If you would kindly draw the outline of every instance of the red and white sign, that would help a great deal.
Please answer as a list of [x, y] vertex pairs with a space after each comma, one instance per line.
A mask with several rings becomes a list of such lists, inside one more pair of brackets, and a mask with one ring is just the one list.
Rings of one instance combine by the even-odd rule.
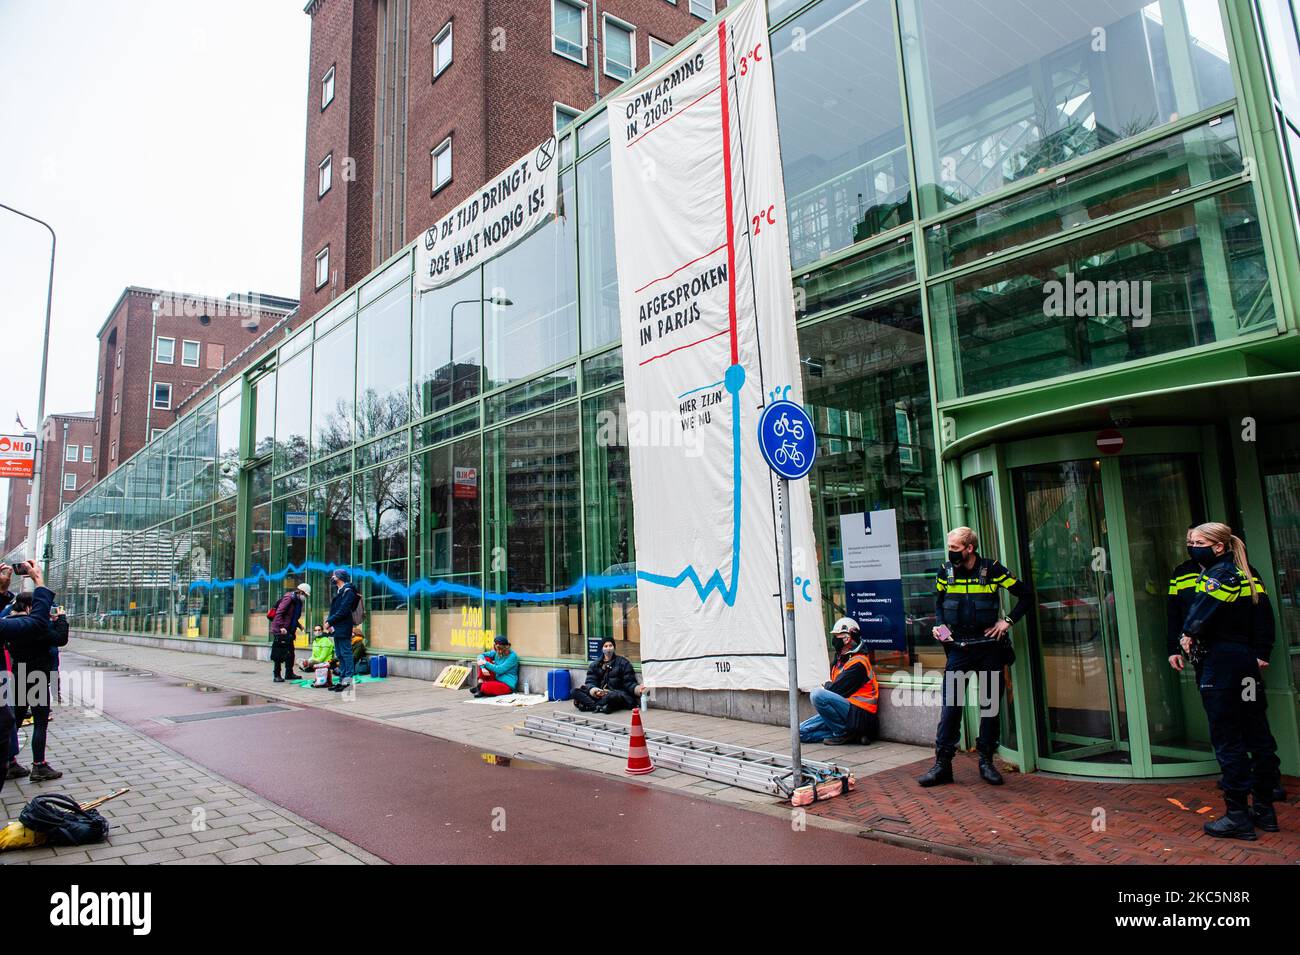
[[478, 485], [478, 478], [477, 469], [472, 467], [453, 467], [453, 499], [477, 499]]
[[33, 436], [21, 435], [0, 435], [0, 477], [15, 478], [32, 478], [34, 474], [34, 464], [36, 441]]
[[1125, 439], [1120, 431], [1112, 428], [1099, 431], [1096, 437], [1096, 446], [1103, 454], [1117, 454], [1121, 452], [1125, 444]]

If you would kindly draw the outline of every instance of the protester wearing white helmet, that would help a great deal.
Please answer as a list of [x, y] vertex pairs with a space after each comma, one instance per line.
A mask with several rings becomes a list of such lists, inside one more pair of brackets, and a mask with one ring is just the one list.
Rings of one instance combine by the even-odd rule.
[[862, 648], [860, 627], [854, 619], [843, 617], [836, 622], [831, 632], [835, 652], [830, 681], [811, 691], [809, 698], [817, 714], [802, 722], [799, 729], [801, 741], [808, 743], [824, 742], [828, 745], [842, 745], [854, 742], [868, 744], [879, 736], [878, 716], [879, 687], [871, 661]]

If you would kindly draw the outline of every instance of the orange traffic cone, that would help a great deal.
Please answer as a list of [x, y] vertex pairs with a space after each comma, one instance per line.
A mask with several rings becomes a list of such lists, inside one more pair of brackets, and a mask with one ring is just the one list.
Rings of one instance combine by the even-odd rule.
[[649, 756], [645, 734], [641, 721], [639, 708], [633, 708], [632, 715], [628, 759], [625, 773], [638, 775], [652, 773], [656, 768]]

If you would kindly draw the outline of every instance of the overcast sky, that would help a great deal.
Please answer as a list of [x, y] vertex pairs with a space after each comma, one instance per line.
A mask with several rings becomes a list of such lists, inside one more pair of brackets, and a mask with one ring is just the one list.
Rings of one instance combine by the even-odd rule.
[[[309, 19], [299, 0], [0, 0], [0, 201], [49, 222], [58, 233], [46, 413], [93, 409], [97, 331], [126, 285], [219, 295], [252, 290], [297, 297], [300, 254]], [[15, 414], [34, 430], [50, 239], [41, 226], [0, 209], [0, 288], [3, 292], [4, 386], [0, 393], [0, 433], [16, 431]]]

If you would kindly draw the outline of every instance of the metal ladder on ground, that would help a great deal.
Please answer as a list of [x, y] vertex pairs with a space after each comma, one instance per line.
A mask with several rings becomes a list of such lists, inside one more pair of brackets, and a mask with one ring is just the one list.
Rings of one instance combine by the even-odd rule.
[[[655, 765], [757, 792], [787, 798], [792, 796], [792, 761], [790, 756], [661, 731], [646, 729], [647, 748]], [[630, 739], [630, 725], [575, 714], [555, 712], [551, 717], [527, 716], [524, 724], [514, 727], [515, 734], [573, 746], [618, 757], [626, 757]], [[842, 780], [847, 787], [850, 775], [847, 770], [829, 763], [802, 760], [803, 784]]]

